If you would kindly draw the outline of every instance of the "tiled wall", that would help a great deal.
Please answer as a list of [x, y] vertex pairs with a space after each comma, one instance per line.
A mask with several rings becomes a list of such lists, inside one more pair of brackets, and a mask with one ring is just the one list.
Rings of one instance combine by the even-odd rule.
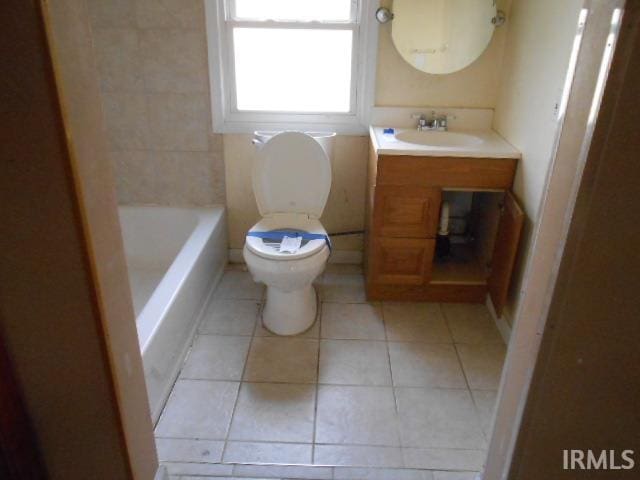
[[110, 154], [115, 165], [119, 202], [125, 204], [203, 205], [225, 202], [224, 166], [221, 135], [212, 134], [209, 93], [204, 11], [202, 0], [88, 0], [97, 65], [99, 69]]

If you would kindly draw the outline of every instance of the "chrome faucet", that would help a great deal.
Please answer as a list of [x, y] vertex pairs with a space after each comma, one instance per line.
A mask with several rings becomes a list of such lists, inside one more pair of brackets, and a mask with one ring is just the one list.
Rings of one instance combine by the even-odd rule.
[[417, 127], [418, 131], [447, 131], [448, 126], [447, 119], [447, 115], [443, 114], [437, 114], [432, 111], [430, 120], [428, 120], [424, 114], [418, 114], [411, 116], [419, 121], [418, 122]]

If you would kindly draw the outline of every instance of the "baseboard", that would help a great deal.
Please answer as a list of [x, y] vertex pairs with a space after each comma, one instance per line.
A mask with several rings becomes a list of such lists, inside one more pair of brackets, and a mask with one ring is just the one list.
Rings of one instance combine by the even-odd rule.
[[208, 305], [211, 300], [218, 285], [221, 280], [224, 273], [224, 264], [223, 268], [219, 269], [213, 281], [198, 313], [195, 316], [195, 320], [189, 331], [185, 341], [179, 353], [176, 357], [170, 375], [173, 381], [168, 382], [160, 396], [161, 400], [155, 410], [151, 412], [154, 429], [159, 421], [160, 416], [166, 405], [170, 394], [173, 389], [179, 375], [188, 352], [192, 345], [196, 335], [197, 330], [204, 317]]
[[333, 264], [363, 264], [363, 252], [355, 250], [334, 250], [329, 258], [328, 263]]
[[161, 464], [158, 468], [154, 477], [154, 480], [169, 480], [169, 476], [166, 467], [162, 465]]
[[511, 330], [510, 322], [508, 321], [508, 317], [504, 311], [502, 316], [498, 317], [491, 300], [488, 294], [486, 300], [486, 305], [493, 319], [495, 324], [503, 339], [505, 345], [508, 345], [510, 340]]
[[[361, 264], [363, 260], [363, 255], [362, 251], [352, 250], [334, 250], [329, 258], [328, 263], [335, 264]], [[229, 263], [245, 263], [242, 253], [242, 249], [229, 249]]]

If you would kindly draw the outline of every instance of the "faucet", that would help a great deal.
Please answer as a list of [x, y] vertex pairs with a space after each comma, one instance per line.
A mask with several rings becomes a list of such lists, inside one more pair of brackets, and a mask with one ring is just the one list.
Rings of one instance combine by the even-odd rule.
[[427, 120], [426, 116], [423, 114], [416, 114], [411, 117], [418, 120], [417, 127], [418, 131], [447, 131], [448, 126], [446, 114], [436, 114], [433, 110], [431, 113], [431, 120]]

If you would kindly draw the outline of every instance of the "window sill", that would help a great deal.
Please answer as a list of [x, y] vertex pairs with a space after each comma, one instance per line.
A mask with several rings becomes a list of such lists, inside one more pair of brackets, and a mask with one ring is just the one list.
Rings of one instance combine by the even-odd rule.
[[279, 120], [267, 121], [257, 118], [230, 119], [214, 123], [214, 133], [252, 133], [257, 130], [278, 131], [290, 130], [299, 131], [311, 131], [334, 132], [340, 135], [357, 135], [359, 136], [368, 134], [368, 122], [363, 122], [355, 115], [346, 115], [333, 118], [330, 116], [324, 121], [306, 121], [302, 119], [290, 120]]

